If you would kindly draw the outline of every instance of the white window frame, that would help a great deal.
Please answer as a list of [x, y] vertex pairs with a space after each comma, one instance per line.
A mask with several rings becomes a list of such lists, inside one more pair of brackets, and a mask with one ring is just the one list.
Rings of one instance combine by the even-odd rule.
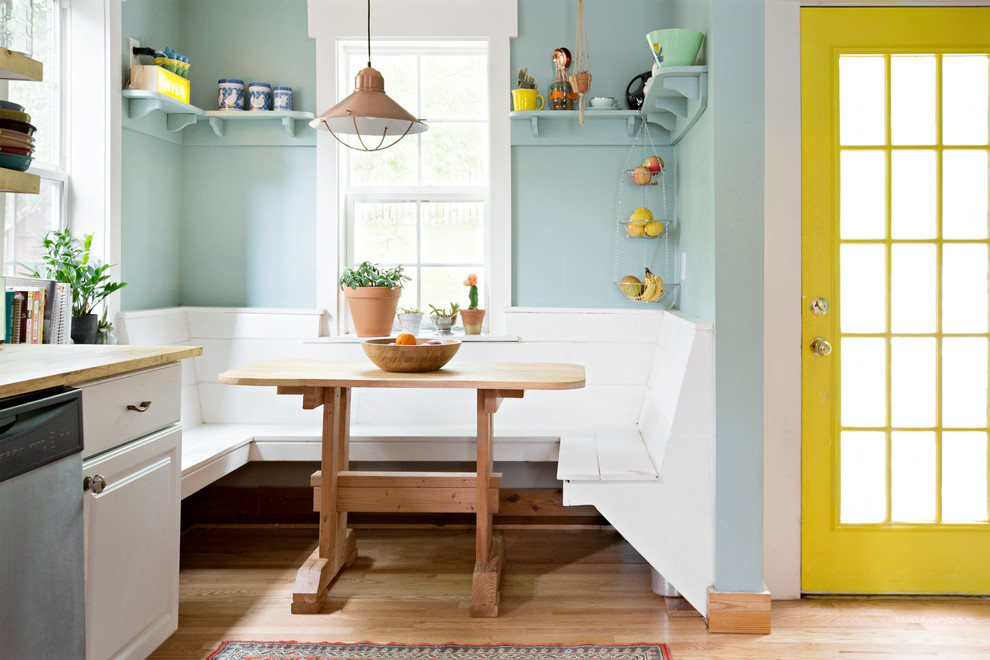
[[[53, 143], [56, 147], [55, 161], [34, 161], [28, 170], [29, 173], [38, 175], [42, 181], [55, 185], [57, 189], [58, 218], [55, 229], [60, 230], [68, 225], [68, 203], [69, 173], [67, 167], [67, 159], [68, 111], [65, 87], [67, 77], [69, 36], [68, 24], [69, 20], [69, 0], [50, 0], [54, 6], [53, 12], [56, 16], [53, 26], [55, 31], [54, 40], [56, 47], [55, 58], [58, 65], [53, 68], [51, 62], [45, 66], [44, 81], [35, 84], [53, 84], [56, 99]], [[14, 274], [20, 274], [16, 264], [2, 263], [6, 252], [4, 224], [5, 220], [5, 208], [0, 204], [0, 276], [7, 270], [12, 270]], [[11, 81], [0, 81], [4, 98], [9, 98], [9, 85]], [[20, 84], [34, 84], [32, 80]]]
[[[517, 35], [517, 3], [513, 0], [420, 0], [413, 2], [398, 0], [377, 0], [372, 4], [371, 39], [420, 40], [488, 40], [489, 157], [489, 199], [485, 262], [489, 270], [486, 289], [489, 329], [492, 334], [504, 334], [505, 312], [511, 303], [511, 148], [506, 85], [510, 78], [509, 40]], [[339, 327], [345, 302], [337, 284], [342, 266], [342, 214], [345, 210], [338, 186], [339, 163], [336, 140], [322, 132], [317, 137], [317, 234], [317, 303], [334, 314]], [[309, 35], [316, 40], [317, 111], [321, 112], [338, 102], [338, 40], [367, 39], [366, 5], [348, 0], [308, 0]], [[354, 81], [343, 81], [346, 90]]]
[[[393, 186], [351, 186], [348, 158], [355, 152], [348, 149], [339, 149], [339, 198], [342, 204], [340, 229], [339, 254], [340, 263], [347, 266], [357, 263], [358, 258], [355, 254], [353, 225], [355, 203], [396, 202], [420, 203], [477, 202], [482, 204], [485, 230], [482, 261], [486, 260], [490, 252], [491, 197], [489, 186], [425, 186], [419, 181], [414, 185]], [[488, 60], [488, 42], [477, 39], [466, 41], [451, 41], [446, 46], [440, 39], [388, 41], [373, 40], [372, 55], [396, 54], [483, 55]], [[341, 40], [338, 44], [340, 58], [338, 69], [338, 93], [341, 98], [352, 92], [353, 82], [347, 70], [348, 57], [363, 59], [366, 53], [366, 40]], [[481, 276], [481, 307], [486, 308], [488, 300], [486, 283], [490, 280], [490, 265], [485, 261], [483, 269], [478, 271]], [[484, 117], [473, 120], [437, 120], [438, 124], [490, 124], [491, 118], [487, 113]], [[341, 335], [351, 330], [349, 311], [345, 304], [342, 308], [338, 328]], [[426, 263], [417, 261], [417, 267], [462, 265], [454, 263]], [[417, 211], [417, 245], [420, 245], [421, 219]], [[418, 168], [422, 175], [422, 150], [420, 145]], [[406, 136], [406, 140], [420, 140], [421, 136]], [[419, 306], [424, 310], [428, 301], [422, 300]], [[422, 79], [417, 88], [422, 90]]]

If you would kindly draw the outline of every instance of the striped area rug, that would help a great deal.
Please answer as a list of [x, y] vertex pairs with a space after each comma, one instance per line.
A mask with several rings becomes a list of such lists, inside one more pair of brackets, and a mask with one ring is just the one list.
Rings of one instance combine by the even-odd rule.
[[293, 642], [225, 641], [206, 660], [672, 660], [667, 644], [600, 645], [594, 644], [570, 645], [466, 645], [448, 644], [438, 645], [376, 644], [363, 642], [354, 644]]

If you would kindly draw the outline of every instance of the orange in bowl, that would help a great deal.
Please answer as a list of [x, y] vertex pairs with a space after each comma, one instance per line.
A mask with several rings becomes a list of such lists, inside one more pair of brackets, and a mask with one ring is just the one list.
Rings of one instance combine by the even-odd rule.
[[[393, 338], [383, 338], [363, 341], [361, 345], [366, 354], [373, 363], [384, 371], [409, 373], [436, 371], [449, 362], [459, 349], [460, 341], [452, 339], [429, 340], [425, 339], [417, 339], [415, 344], [405, 345], [394, 343]], [[440, 341], [429, 345], [428, 341]]]
[[395, 344], [398, 345], [416, 345], [417, 343], [416, 337], [412, 334], [408, 333], [401, 333], [396, 337]]

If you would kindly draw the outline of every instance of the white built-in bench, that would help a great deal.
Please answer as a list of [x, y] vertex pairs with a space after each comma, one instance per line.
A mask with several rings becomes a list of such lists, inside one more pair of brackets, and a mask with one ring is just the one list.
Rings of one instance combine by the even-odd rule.
[[[702, 613], [707, 608], [705, 590], [713, 578], [713, 419], [711, 326], [675, 312], [628, 310], [514, 310], [507, 314], [506, 337], [464, 342], [455, 360], [574, 362], [586, 366], [586, 388], [562, 392], [527, 392], [523, 399], [506, 400], [495, 419], [495, 461], [558, 462], [558, 478], [564, 482], [564, 504], [592, 504]], [[323, 311], [188, 307], [121, 313], [115, 319], [121, 343], [203, 346], [203, 356], [183, 361], [182, 440], [182, 498], [186, 497], [252, 461], [320, 461], [321, 410], [303, 410], [299, 397], [277, 396], [273, 388], [241, 387], [219, 384], [217, 374], [232, 367], [270, 359], [366, 360], [357, 338], [325, 338], [328, 317]], [[352, 394], [350, 458], [354, 461], [473, 461], [475, 457], [474, 393], [467, 390], [387, 390], [357, 387]], [[657, 552], [651, 547], [657, 534], [680, 549]], [[650, 533], [636, 528], [663, 528]]]

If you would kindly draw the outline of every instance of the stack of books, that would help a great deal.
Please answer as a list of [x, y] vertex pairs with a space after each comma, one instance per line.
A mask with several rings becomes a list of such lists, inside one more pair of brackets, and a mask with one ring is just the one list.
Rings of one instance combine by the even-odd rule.
[[69, 285], [52, 280], [21, 277], [0, 277], [0, 288], [3, 292], [3, 303], [0, 307], [0, 340], [6, 343], [46, 344], [69, 344], [72, 308], [72, 294]]

